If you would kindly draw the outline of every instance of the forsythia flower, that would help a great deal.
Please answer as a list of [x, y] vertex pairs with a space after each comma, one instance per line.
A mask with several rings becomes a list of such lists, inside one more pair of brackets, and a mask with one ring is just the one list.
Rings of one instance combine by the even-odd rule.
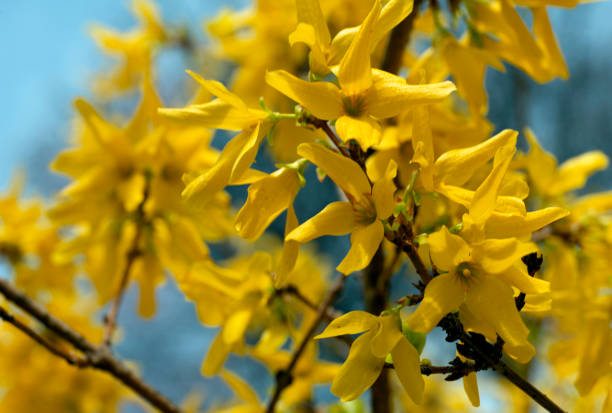
[[353, 311], [333, 320], [324, 331], [314, 338], [321, 339], [342, 335], [363, 333], [353, 342], [347, 359], [334, 379], [330, 390], [344, 401], [356, 399], [375, 382], [384, 366], [387, 355], [391, 354], [395, 370], [405, 390], [414, 402], [418, 404], [422, 399], [424, 384], [420, 369], [420, 360], [418, 352], [402, 333], [401, 328], [401, 321], [396, 313], [377, 317], [369, 313], [361, 311]]
[[319, 213], [290, 232], [286, 237], [286, 241], [296, 241], [303, 243], [325, 235], [342, 235], [351, 233], [351, 248], [342, 262], [338, 265], [337, 270], [347, 275], [366, 267], [373, 257], [384, 237], [384, 227], [382, 221], [389, 217], [393, 211], [395, 187], [393, 181], [396, 171], [396, 164], [392, 161], [387, 169], [385, 176], [371, 185], [366, 175], [357, 163], [318, 144], [305, 143], [299, 146], [298, 153], [321, 168], [344, 192], [349, 201], [331, 203]]

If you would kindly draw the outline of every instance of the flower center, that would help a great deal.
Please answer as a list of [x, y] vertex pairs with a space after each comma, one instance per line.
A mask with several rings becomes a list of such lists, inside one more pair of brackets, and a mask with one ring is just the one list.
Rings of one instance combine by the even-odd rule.
[[376, 221], [377, 215], [376, 208], [374, 203], [370, 194], [362, 194], [365, 195], [357, 199], [350, 199], [353, 210], [355, 215], [355, 219], [358, 224], [363, 225], [368, 225]]
[[345, 112], [350, 116], [357, 117], [361, 115], [363, 110], [363, 99], [361, 95], [352, 95], [348, 96], [343, 96], [343, 100]]
[[466, 281], [473, 276], [473, 270], [468, 263], [464, 262], [464, 263], [459, 264], [456, 269], [456, 274]]

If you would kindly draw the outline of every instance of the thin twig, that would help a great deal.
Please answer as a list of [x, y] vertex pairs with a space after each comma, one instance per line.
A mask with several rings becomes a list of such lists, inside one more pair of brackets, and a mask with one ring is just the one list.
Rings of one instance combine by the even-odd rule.
[[105, 324], [103, 345], [110, 347], [112, 343], [113, 334], [117, 324], [117, 319], [119, 311], [129, 280], [131, 270], [136, 260], [141, 254], [139, 246], [141, 239], [144, 222], [145, 213], [144, 208], [149, 196], [150, 186], [148, 178], [143, 193], [143, 198], [139, 204], [136, 211], [136, 230], [132, 244], [126, 255], [126, 261], [123, 273], [122, 273], [119, 286], [118, 291], [109, 313], [105, 318]]
[[295, 351], [288, 365], [285, 369], [281, 370], [276, 373], [276, 386], [272, 397], [266, 409], [266, 413], [273, 413], [283, 391], [287, 387], [291, 384], [293, 378], [292, 373], [300, 358], [316, 331], [319, 325], [326, 316], [327, 310], [338, 297], [344, 286], [346, 277], [340, 274], [340, 277], [324, 301], [319, 308], [318, 314]]
[[45, 308], [16, 289], [6, 280], [0, 279], [0, 292], [5, 298], [36, 319], [55, 334], [69, 343], [74, 347], [84, 353], [87, 360], [87, 366], [109, 373], [144, 399], [153, 406], [165, 413], [180, 413], [181, 409], [139, 377], [111, 354], [107, 347], [94, 345], [83, 336], [59, 319], [50, 314]]
[[330, 127], [327, 121], [312, 117], [310, 117], [306, 120], [316, 128], [322, 129], [338, 149], [345, 157], [351, 158], [350, 154], [344, 146], [343, 146], [341, 141], [337, 135], [333, 131]]
[[87, 359], [83, 358], [80, 358], [57, 346], [49, 340], [38, 333], [15, 317], [2, 307], [0, 307], [0, 318], [4, 321], [12, 325], [42, 346], [52, 354], [65, 360], [68, 364], [80, 367], [85, 367], [88, 363]]

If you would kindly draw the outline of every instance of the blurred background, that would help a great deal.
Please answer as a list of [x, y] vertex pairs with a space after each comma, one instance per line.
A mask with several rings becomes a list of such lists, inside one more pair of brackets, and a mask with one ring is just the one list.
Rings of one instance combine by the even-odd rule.
[[[65, 179], [48, 171], [48, 163], [67, 145], [73, 113], [72, 102], [76, 96], [91, 98], [90, 83], [96, 73], [110, 66], [112, 62], [102, 54], [88, 34], [89, 25], [93, 22], [122, 31], [128, 30], [135, 25], [128, 0], [81, 1], [71, 0], [52, 2], [41, 0], [24, 0], [19, 2], [0, 2], [0, 153], [0, 188], [5, 191], [13, 175], [20, 169], [27, 172], [26, 193], [49, 197], [66, 183]], [[487, 81], [490, 103], [490, 119], [498, 129], [532, 127], [545, 148], [554, 153], [560, 161], [589, 150], [600, 149], [611, 157], [612, 151], [612, 2], [585, 4], [570, 10], [551, 8], [549, 14], [571, 74], [569, 81], [556, 80], [545, 85], [535, 83], [520, 71], [508, 66], [505, 75], [489, 69]], [[199, 325], [192, 304], [185, 301], [171, 281], [158, 291], [159, 311], [153, 320], [141, 320], [136, 314], [135, 289], [131, 290], [119, 318], [125, 336], [116, 349], [120, 356], [138, 362], [145, 379], [178, 402], [183, 400], [194, 387], [203, 393], [207, 402], [230, 397], [230, 392], [216, 379], [205, 379], [200, 374], [200, 365], [215, 331]], [[249, 4], [249, 0], [157, 0], [163, 20], [168, 23], [187, 26], [191, 35], [201, 42], [206, 42], [203, 22], [217, 13], [221, 7], [241, 8]], [[160, 56], [161, 95], [171, 98], [185, 82], [185, 57], [179, 51]], [[261, 396], [272, 381], [263, 368], [248, 360], [231, 357], [227, 366], [251, 382], [258, 382]], [[611, 189], [612, 170], [597, 173], [590, 181], [591, 190]], [[495, 410], [494, 401], [483, 406], [480, 411]], [[139, 411], [136, 406], [126, 406], [126, 412]], [[323, 244], [321, 248], [332, 256], [333, 252]], [[345, 246], [334, 244], [345, 251]]]

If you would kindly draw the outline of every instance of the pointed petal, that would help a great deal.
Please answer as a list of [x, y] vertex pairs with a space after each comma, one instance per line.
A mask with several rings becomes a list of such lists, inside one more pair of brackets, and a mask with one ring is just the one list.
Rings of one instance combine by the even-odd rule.
[[463, 185], [474, 173], [479, 168], [492, 158], [500, 147], [509, 145], [515, 146], [518, 133], [512, 130], [507, 129], [502, 131], [493, 137], [477, 145], [448, 151], [439, 156], [435, 161], [436, 179], [441, 182], [459, 186]]
[[237, 131], [241, 131], [252, 126], [259, 121], [268, 116], [265, 112], [248, 109], [244, 110], [238, 109], [226, 102], [219, 99], [212, 100], [214, 101], [199, 105], [191, 105], [185, 108], [178, 109], [174, 108], [162, 108], [158, 110], [160, 117], [170, 122], [176, 122], [185, 125], [191, 125], [203, 127]]
[[459, 278], [453, 274], [443, 274], [435, 277], [427, 284], [424, 295], [424, 299], [418, 306], [415, 312], [407, 320], [406, 325], [412, 330], [424, 333], [429, 333], [445, 315], [454, 310], [464, 301], [465, 294], [465, 290]]
[[236, 216], [235, 227], [241, 237], [250, 240], [258, 239], [270, 224], [292, 203], [300, 188], [300, 183], [297, 171], [289, 168], [281, 168], [269, 176], [249, 186], [247, 200]]
[[541, 294], [550, 292], [550, 282], [530, 276], [527, 271], [524, 265], [521, 263], [509, 267], [508, 269], [498, 275], [509, 284], [517, 288], [522, 292], [526, 294]]
[[393, 179], [395, 178], [397, 171], [397, 163], [393, 160], [389, 160], [385, 174], [380, 180], [374, 182], [372, 190], [372, 196], [374, 204], [376, 208], [377, 215], [377, 219], [386, 219], [393, 213], [394, 203], [394, 195], [396, 188]]
[[[333, 320], [322, 333], [314, 337], [316, 339], [321, 339], [350, 334], [356, 334], [371, 330], [378, 327], [379, 321], [377, 317], [367, 312], [361, 311], [352, 311]], [[373, 330], [373, 334], [375, 334], [377, 330]]]
[[224, 341], [222, 332], [220, 332], [213, 341], [210, 347], [204, 362], [201, 367], [201, 371], [202, 375], [209, 377], [213, 376], [219, 373], [224, 363], [231, 351], [231, 347]]
[[372, 77], [371, 73], [372, 69], [370, 59], [372, 38], [375, 26], [379, 16], [381, 8], [380, 0], [376, 0], [370, 12], [361, 25], [359, 30], [341, 61], [338, 70], [337, 76], [343, 92], [344, 96], [355, 96], [360, 94], [372, 86]]
[[371, 147], [378, 145], [380, 143], [381, 135], [380, 124], [375, 120], [366, 116], [358, 117], [354, 117], [343, 115], [335, 122], [335, 128], [342, 141], [347, 142], [350, 140], [354, 140], [358, 142], [363, 150], [366, 151]]
[[[295, 265], [299, 252], [299, 242], [290, 240], [285, 240], [280, 260], [275, 273], [274, 284], [276, 289], [281, 288], [287, 284], [289, 279], [289, 276]], [[298, 226], [298, 222], [293, 205], [290, 205], [287, 211], [285, 230], [285, 238], [294, 229]]]
[[426, 191], [434, 192], [434, 148], [429, 116], [429, 108], [424, 106], [415, 108], [413, 112], [413, 134], [412, 138], [413, 156], [412, 161], [420, 166], [420, 173], [419, 178]]
[[370, 342], [375, 332], [369, 332], [362, 335], [355, 340], [352, 345], [347, 359], [338, 372], [331, 385], [331, 392], [335, 395], [341, 398], [342, 402], [356, 399], [376, 381], [383, 367], [385, 359], [381, 358], [375, 357], [370, 350]]
[[206, 80], [201, 76], [189, 70], [185, 71], [191, 76], [202, 86], [210, 93], [225, 102], [239, 110], [245, 111], [248, 109], [246, 104], [236, 95], [232, 93], [221, 83], [217, 81], [213, 80]]
[[559, 207], [550, 207], [530, 212], [523, 216], [517, 215], [499, 215], [493, 214], [486, 223], [485, 228], [486, 238], [500, 238], [515, 237], [520, 239], [531, 236], [531, 233], [569, 215], [569, 211]]
[[399, 340], [403, 337], [400, 330], [401, 322], [396, 314], [388, 315], [378, 317], [379, 325], [378, 331], [376, 333], [371, 342], [371, 352], [377, 357], [386, 357], [396, 345]]
[[436, 103], [444, 99], [456, 89], [452, 82], [446, 81], [439, 83], [419, 85], [408, 85], [403, 78], [384, 72], [377, 70], [373, 70], [373, 80], [372, 87], [368, 90], [363, 103], [363, 110], [368, 114], [379, 119], [384, 119], [396, 116], [412, 108], [416, 105]]
[[523, 242], [519, 241], [515, 238], [507, 238], [505, 239], [489, 239], [472, 245], [472, 252], [473, 260], [478, 263], [484, 271], [490, 274], [497, 274], [505, 271], [514, 264], [521, 261], [521, 257], [537, 251], [537, 247], [532, 243]]
[[363, 198], [365, 194], [371, 194], [371, 188], [368, 180], [364, 172], [356, 162], [335, 152], [330, 150], [319, 144], [313, 143], [303, 143], [298, 146], [298, 154], [318, 166], [338, 185], [349, 198], [352, 197], [355, 201]]
[[440, 230], [428, 236], [427, 241], [430, 248], [430, 255], [432, 260], [436, 267], [444, 271], [451, 271], [459, 264], [470, 260], [470, 247], [460, 236], [451, 234], [444, 225]]
[[350, 233], [355, 227], [354, 213], [351, 204], [347, 202], [333, 202], [326, 206], [322, 211], [299, 226], [292, 231], [286, 236], [285, 241], [292, 240], [301, 243], [306, 243], [313, 239], [326, 235], [333, 235], [338, 236]]
[[221, 375], [223, 379], [228, 385], [239, 399], [249, 404], [254, 405], [259, 405], [259, 400], [257, 395], [255, 391], [250, 387], [248, 383], [238, 376], [226, 370], [221, 371]]
[[477, 381], [476, 373], [471, 371], [468, 375], [463, 377], [463, 384], [464, 390], [469, 399], [471, 403], [474, 407], [479, 407], [480, 405], [479, 391]]
[[339, 89], [331, 83], [327, 82], [308, 82], [298, 78], [283, 70], [278, 70], [266, 73], [266, 81], [269, 85], [298, 103], [308, 110], [315, 116], [321, 119], [326, 120], [336, 119], [342, 115], [344, 106]]
[[501, 147], [495, 154], [493, 169], [477, 189], [469, 209], [471, 216], [476, 224], [483, 224], [494, 211], [501, 183], [516, 150], [514, 146], [508, 146]]
[[350, 240], [351, 242], [351, 248], [343, 260], [336, 268], [341, 273], [346, 275], [364, 268], [370, 263], [382, 241], [384, 236], [384, 229], [381, 222], [376, 221], [367, 226], [358, 226], [351, 234]]
[[527, 363], [535, 353], [535, 349], [527, 339], [529, 331], [524, 324], [516, 308], [512, 288], [503, 281], [497, 277], [485, 275], [471, 281], [466, 298], [465, 304], [475, 315], [494, 325], [496, 331], [504, 341], [504, 351], [507, 355], [521, 363]]
[[423, 401], [424, 383], [420, 368], [420, 358], [418, 352], [406, 338], [402, 337], [398, 342], [391, 352], [395, 371], [404, 389], [415, 404], [419, 404]]
[[315, 36], [315, 41], [322, 46], [328, 46], [331, 42], [331, 38], [325, 17], [324, 16], [320, 6], [319, 0], [300, 0], [295, 2], [297, 11], [298, 21], [301, 23], [305, 23], [313, 27], [313, 33]]

